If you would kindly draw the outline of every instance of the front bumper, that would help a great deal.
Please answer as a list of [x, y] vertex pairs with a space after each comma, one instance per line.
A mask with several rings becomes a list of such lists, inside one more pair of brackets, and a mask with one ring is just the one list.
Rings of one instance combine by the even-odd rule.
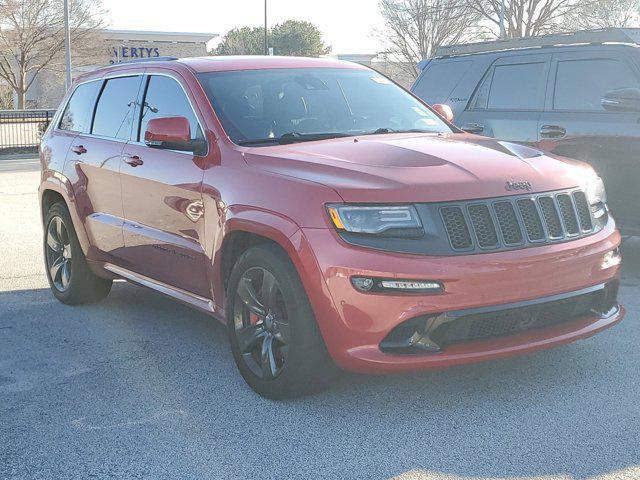
[[[395, 327], [415, 317], [522, 302], [580, 290], [616, 280], [619, 276], [620, 261], [605, 262], [605, 254], [618, 248], [621, 238], [611, 221], [602, 231], [594, 235], [568, 242], [520, 250], [463, 256], [420, 256], [390, 253], [349, 246], [331, 229], [303, 229], [293, 240], [298, 246], [301, 274], [328, 350], [335, 362], [344, 369], [358, 372], [377, 373], [438, 368], [525, 353], [567, 343], [590, 336], [620, 321], [625, 313], [621, 306], [601, 315], [593, 313], [559, 324], [497, 338], [469, 341], [448, 346], [435, 353], [397, 354], [381, 351], [380, 344]], [[415, 280], [434, 280], [444, 284], [445, 292], [433, 295], [391, 294], [369, 294], [356, 291], [350, 280], [352, 275]]]

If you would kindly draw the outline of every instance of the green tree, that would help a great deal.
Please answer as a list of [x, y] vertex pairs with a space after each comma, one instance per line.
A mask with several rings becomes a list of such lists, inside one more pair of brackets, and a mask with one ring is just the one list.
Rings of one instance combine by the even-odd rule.
[[[273, 48], [276, 55], [317, 57], [329, 53], [331, 48], [324, 44], [320, 30], [310, 22], [289, 20], [268, 30], [268, 46]], [[223, 38], [221, 42], [212, 53], [216, 55], [264, 55], [264, 27], [243, 27], [230, 30]]]
[[212, 53], [215, 55], [260, 55], [264, 53], [264, 27], [243, 27], [241, 28], [235, 28], [229, 31], [223, 38], [221, 42]]
[[320, 30], [312, 23], [305, 21], [288, 20], [283, 23], [275, 26], [271, 31], [270, 38], [270, 46], [272, 46], [276, 55], [316, 57], [327, 54], [331, 51], [330, 47], [324, 44]]

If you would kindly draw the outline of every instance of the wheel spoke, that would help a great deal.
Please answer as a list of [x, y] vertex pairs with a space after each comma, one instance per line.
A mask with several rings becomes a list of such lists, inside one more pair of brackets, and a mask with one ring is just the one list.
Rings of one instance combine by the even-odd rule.
[[70, 260], [65, 260], [62, 266], [60, 276], [61, 274], [61, 282], [63, 289], [67, 288], [69, 284], [71, 273], [71, 271]]
[[277, 367], [274, 355], [273, 346], [273, 336], [269, 335], [265, 336], [262, 344], [261, 355], [261, 366], [263, 374], [265, 378], [273, 378], [277, 371]]
[[290, 327], [288, 323], [278, 320], [275, 321], [276, 327], [276, 338], [280, 343], [285, 344], [289, 343], [290, 335]]
[[56, 283], [56, 280], [61, 271], [62, 268], [65, 262], [64, 258], [62, 256], [58, 256], [60, 257], [55, 258], [50, 267], [50, 272], [51, 280]]
[[49, 228], [47, 232], [47, 244], [48, 246], [53, 252], [58, 253], [62, 253], [62, 252], [64, 248], [61, 242], [60, 243], [54, 234], [51, 230], [51, 228]]
[[55, 217], [55, 224], [57, 237], [61, 244], [67, 243], [65, 242], [64, 231], [64, 226], [62, 221], [59, 217]]
[[263, 300], [266, 307], [270, 310], [276, 312], [277, 310], [276, 303], [276, 299], [278, 288], [275, 276], [268, 271], [263, 269], [263, 279], [261, 289], [261, 296]]
[[266, 315], [266, 310], [261, 300], [255, 290], [251, 279], [246, 277], [242, 277], [239, 283], [237, 292], [246, 307], [252, 312], [262, 317]]
[[239, 349], [243, 354], [251, 352], [255, 348], [258, 343], [266, 334], [262, 326], [260, 325], [250, 325], [242, 328], [236, 331], [236, 335], [238, 342]]

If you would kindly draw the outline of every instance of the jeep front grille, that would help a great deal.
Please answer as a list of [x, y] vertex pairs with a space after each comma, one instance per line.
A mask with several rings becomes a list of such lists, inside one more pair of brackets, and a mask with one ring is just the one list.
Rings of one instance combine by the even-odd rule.
[[505, 247], [524, 246], [549, 243], [584, 236], [594, 232], [594, 224], [584, 192], [577, 190], [572, 192], [554, 192], [527, 196], [507, 197], [478, 201], [470, 201], [441, 206], [440, 213], [451, 247], [456, 251], [468, 251], [476, 249], [487, 250], [495, 250]]

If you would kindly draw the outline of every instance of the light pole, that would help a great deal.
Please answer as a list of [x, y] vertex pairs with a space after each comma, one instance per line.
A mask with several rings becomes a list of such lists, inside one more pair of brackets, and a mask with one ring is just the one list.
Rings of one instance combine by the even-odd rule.
[[264, 55], [268, 55], [269, 53], [268, 48], [268, 44], [267, 23], [267, 0], [264, 0]]
[[501, 0], [500, 17], [500, 38], [503, 39], [506, 37], [505, 22], [505, 0]]
[[69, 19], [69, 9], [68, 0], [64, 0], [64, 20], [65, 38], [66, 60], [66, 89], [68, 90], [70, 87], [72, 82], [71, 69], [71, 55]]

